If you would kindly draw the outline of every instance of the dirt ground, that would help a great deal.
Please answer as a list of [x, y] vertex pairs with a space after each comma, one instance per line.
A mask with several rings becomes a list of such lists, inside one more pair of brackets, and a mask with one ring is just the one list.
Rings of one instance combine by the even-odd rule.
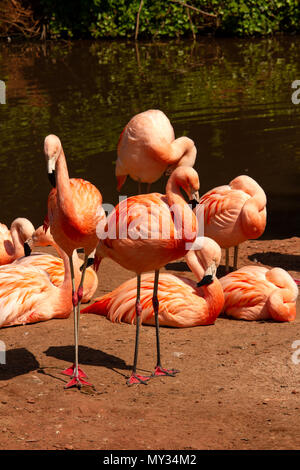
[[[143, 449], [147, 450], [222, 449], [300, 449], [300, 355], [292, 346], [294, 341], [300, 340], [300, 314], [298, 301], [297, 318], [293, 323], [247, 322], [219, 317], [214, 325], [183, 329], [160, 328], [163, 365], [181, 370], [176, 377], [153, 378], [147, 385], [127, 387], [126, 379], [130, 374], [133, 360], [135, 327], [127, 324], [113, 324], [104, 318], [93, 315], [81, 315], [80, 332], [80, 362], [95, 388], [63, 389], [68, 379], [59, 372], [73, 362], [73, 318], [1, 329], [0, 338], [7, 345], [6, 365], [0, 365], [0, 449]], [[300, 278], [300, 238], [281, 240], [257, 240], [244, 243], [240, 248], [239, 266], [255, 263], [271, 267], [279, 266], [288, 270], [293, 277]], [[97, 295], [107, 292], [132, 275], [108, 259], [101, 265]], [[152, 373], [155, 363], [155, 331], [153, 327], [142, 326], [139, 364], [141, 373]], [[182, 263], [176, 263], [169, 268], [182, 271], [186, 266]], [[225, 266], [220, 266], [218, 276], [222, 275]], [[292, 362], [293, 353], [299, 364]]]

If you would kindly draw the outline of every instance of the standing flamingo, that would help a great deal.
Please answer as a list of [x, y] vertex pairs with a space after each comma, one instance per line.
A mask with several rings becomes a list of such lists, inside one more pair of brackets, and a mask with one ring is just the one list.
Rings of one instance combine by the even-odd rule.
[[[32, 266], [38, 267], [44, 270], [49, 274], [51, 282], [58, 287], [62, 284], [64, 277], [64, 262], [63, 262], [61, 250], [54, 240], [49, 229], [46, 234], [42, 226], [39, 227], [25, 243], [24, 246], [27, 256], [18, 259], [14, 261], [14, 264]], [[96, 290], [98, 285], [98, 276], [92, 268], [87, 268], [83, 284], [83, 295], [80, 303], [86, 303], [90, 301]], [[78, 256], [75, 249], [72, 256], [73, 260], [75, 281], [75, 288], [77, 289], [79, 285], [81, 277], [81, 271], [82, 261]], [[47, 253], [31, 252], [32, 248], [41, 246], [53, 246], [60, 257], [54, 256]]]
[[193, 141], [185, 136], [175, 139], [174, 130], [167, 116], [162, 111], [151, 109], [136, 115], [132, 118], [125, 127], [120, 136], [117, 149], [118, 157], [116, 163], [116, 167], [117, 189], [120, 190], [128, 175], [135, 180], [139, 182], [139, 193], [141, 193], [141, 183], [148, 182], [148, 187], [147, 192], [149, 192], [151, 184], [160, 178], [167, 169], [172, 169], [178, 166], [193, 166], [195, 162], [197, 151]]
[[48, 320], [52, 318], [68, 318], [72, 311], [72, 302], [70, 294], [71, 286], [71, 274], [68, 256], [63, 251], [62, 254], [65, 270], [63, 282], [60, 287], [56, 287], [50, 280], [49, 276], [45, 271], [34, 266], [28, 266], [13, 264], [6, 265], [0, 267], [0, 327], [4, 327]]
[[266, 196], [263, 190], [255, 180], [246, 175], [242, 175], [237, 177], [227, 185], [220, 186], [213, 189], [204, 194], [200, 199], [199, 204], [204, 210], [204, 234], [209, 237], [215, 240], [221, 247], [226, 249], [226, 272], [229, 272], [229, 247], [234, 246], [234, 269], [237, 269], [238, 247], [239, 244], [249, 239], [256, 239], [261, 236], [265, 229], [266, 223]]
[[[194, 251], [197, 259], [191, 266], [192, 271], [194, 269], [198, 284], [187, 278], [167, 273], [160, 273], [157, 296], [159, 304], [158, 319], [160, 325], [175, 327], [189, 327], [213, 324], [223, 307], [224, 303], [223, 289], [215, 275], [221, 258], [221, 249], [214, 240], [204, 237], [202, 250]], [[106, 316], [110, 321], [132, 323], [136, 320], [135, 300], [136, 296], [136, 282], [134, 278], [127, 281], [111, 292], [101, 297], [95, 299], [94, 303], [83, 309], [81, 313], [92, 313]], [[141, 295], [140, 300], [142, 312], [141, 319], [142, 324], [151, 325], [155, 324], [155, 315], [152, 300], [155, 276], [151, 273], [141, 275]], [[206, 276], [211, 276], [211, 282], [201, 286], [201, 281]], [[187, 260], [189, 265], [189, 256]]]
[[9, 230], [5, 224], [0, 224], [0, 265], [3, 265], [11, 263], [16, 259], [20, 257], [24, 256], [24, 242], [31, 236], [35, 229], [31, 222], [25, 218], [18, 218], [13, 221]]
[[269, 269], [264, 267], [251, 265], [243, 267], [221, 278], [220, 282], [223, 288], [225, 300], [224, 311], [227, 315], [238, 319], [249, 320], [261, 320], [272, 319], [276, 321], [293, 321], [296, 316], [296, 301], [298, 294], [298, 287], [290, 275], [285, 270], [278, 268]]
[[[63, 372], [72, 377], [66, 388], [76, 386], [80, 388], [81, 384], [92, 385], [84, 380], [85, 375], [79, 367], [78, 362], [78, 341], [80, 309], [80, 305], [83, 293], [83, 284], [89, 255], [96, 247], [98, 240], [95, 226], [105, 220], [105, 214], [102, 208], [102, 196], [96, 187], [89, 182], [82, 179], [69, 179], [66, 161], [62, 145], [58, 137], [54, 135], [50, 135], [45, 138], [44, 149], [48, 167], [49, 179], [56, 183], [56, 187], [50, 192], [48, 199], [48, 215], [45, 221], [45, 229], [50, 227], [53, 238], [57, 244], [69, 257], [72, 281], [72, 299], [74, 310], [75, 359], [75, 363]], [[72, 257], [73, 251], [79, 248], [84, 248], [84, 261], [81, 279], [76, 293], [75, 285], [74, 268]]]
[[151, 377], [143, 377], [136, 373], [139, 339], [139, 334], [142, 309], [140, 300], [141, 280], [141, 274], [148, 271], [155, 271], [154, 284], [152, 302], [155, 314], [157, 353], [157, 361], [154, 376], [165, 375], [174, 376], [177, 371], [164, 369], [161, 365], [160, 350], [158, 313], [159, 309], [158, 293], [159, 269], [166, 264], [185, 255], [189, 249], [188, 244], [195, 241], [198, 227], [196, 217], [183, 198], [180, 187], [192, 198], [197, 197], [199, 188], [199, 180], [197, 172], [192, 167], [177, 167], [169, 178], [166, 187], [166, 195], [155, 193], [134, 196], [120, 202], [107, 220], [107, 231], [100, 241], [96, 249], [95, 260], [96, 270], [102, 258], [108, 257], [115, 261], [125, 268], [135, 272], [137, 277], [136, 314], [136, 338], [133, 371], [127, 383], [131, 384], [145, 383]]

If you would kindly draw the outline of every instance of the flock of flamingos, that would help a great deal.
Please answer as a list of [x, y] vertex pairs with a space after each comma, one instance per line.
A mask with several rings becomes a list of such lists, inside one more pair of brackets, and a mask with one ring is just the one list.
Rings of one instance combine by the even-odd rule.
[[[133, 116], [119, 137], [116, 167], [117, 189], [120, 191], [128, 175], [138, 182], [139, 194], [122, 200], [108, 217], [102, 207], [102, 195], [93, 184], [82, 179], [69, 178], [66, 160], [60, 139], [52, 134], [45, 138], [44, 147], [49, 179], [53, 187], [48, 198], [48, 211], [43, 225], [36, 230], [28, 219], [16, 218], [9, 229], [0, 223], [0, 327], [25, 324], [59, 318], [68, 318], [73, 311], [74, 317], [75, 357], [74, 364], [62, 372], [71, 377], [65, 388], [91, 385], [79, 365], [78, 349], [80, 309], [81, 303], [89, 303], [98, 285], [97, 270], [103, 257], [108, 257], [137, 275], [87, 306], [82, 312], [104, 315], [113, 322], [136, 323], [136, 335], [133, 368], [127, 384], [145, 384], [152, 376], [174, 376], [178, 371], [163, 367], [160, 352], [159, 325], [182, 327], [213, 324], [221, 312], [238, 319], [257, 320], [293, 321], [296, 315], [297, 282], [281, 267], [270, 269], [254, 265], [244, 266], [237, 270], [238, 245], [246, 240], [259, 238], [266, 227], [266, 197], [262, 188], [249, 176], [238, 176], [227, 185], [216, 187], [199, 198], [199, 178], [194, 166], [197, 151], [193, 141], [186, 137], [175, 138], [173, 127], [164, 113], [158, 110], [149, 110]], [[140, 324], [155, 324], [157, 353], [156, 368], [151, 376], [143, 376], [137, 373]], [[197, 282], [180, 276], [159, 272], [164, 265], [184, 257]], [[190, 248], [197, 238], [197, 211], [200, 207], [204, 212], [204, 235], [198, 248]], [[165, 173], [169, 175], [164, 194], [150, 193], [150, 185]], [[218, 280], [216, 274], [221, 258], [221, 248], [226, 249], [226, 275]], [[31, 251], [33, 247], [54, 245], [59, 256]], [[229, 272], [229, 247], [234, 247], [234, 270]], [[133, 223], [140, 236], [131, 236], [130, 228]], [[169, 228], [168, 238], [162, 236], [162, 226]], [[84, 249], [84, 261], [78, 257], [77, 249]], [[113, 224], [116, 229], [113, 237], [107, 228]], [[147, 183], [147, 193], [141, 194], [142, 183]], [[121, 236], [119, 229], [125, 225], [128, 231]], [[106, 230], [106, 237], [98, 235]], [[189, 204], [184, 197], [182, 191], [186, 193]]]

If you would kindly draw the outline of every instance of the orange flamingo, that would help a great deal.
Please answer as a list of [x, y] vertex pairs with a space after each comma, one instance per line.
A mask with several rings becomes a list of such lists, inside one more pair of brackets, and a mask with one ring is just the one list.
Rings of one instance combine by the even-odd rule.
[[63, 282], [59, 288], [53, 285], [48, 275], [45, 271], [34, 266], [26, 266], [14, 264], [5, 265], [0, 267], [0, 327], [4, 327], [48, 320], [52, 318], [68, 318], [72, 311], [72, 302], [70, 294], [71, 286], [71, 276], [69, 260], [66, 254], [62, 252], [65, 270]]
[[290, 275], [285, 270], [278, 268], [269, 269], [264, 267], [250, 265], [244, 267], [221, 278], [220, 282], [223, 288], [225, 300], [224, 311], [227, 315], [238, 319], [249, 320], [261, 320], [272, 319], [276, 321], [293, 321], [296, 316], [296, 301], [298, 294], [298, 287]]
[[237, 177], [227, 185], [220, 186], [213, 189], [204, 194], [200, 199], [199, 204], [204, 210], [204, 235], [214, 239], [221, 247], [226, 249], [226, 272], [229, 272], [229, 247], [234, 246], [234, 269], [237, 269], [238, 247], [239, 244], [249, 239], [255, 239], [261, 236], [265, 229], [266, 223], [266, 196], [263, 190], [255, 180], [246, 175], [242, 175]]
[[[89, 255], [96, 247], [98, 240], [96, 232], [96, 227], [100, 220], [105, 220], [105, 214], [102, 208], [102, 196], [96, 187], [89, 182], [82, 179], [69, 179], [68, 171], [64, 152], [59, 138], [54, 135], [50, 135], [45, 138], [44, 149], [47, 162], [49, 179], [57, 184], [50, 193], [48, 199], [48, 215], [45, 221], [45, 230], [50, 226], [52, 235], [56, 243], [69, 257], [72, 281], [72, 299], [74, 310], [75, 361], [74, 365], [62, 372], [72, 377], [66, 388], [75, 386], [80, 388], [82, 384], [91, 385], [84, 380], [85, 375], [79, 367], [78, 362], [78, 346], [80, 305], [83, 294], [83, 284]], [[84, 248], [84, 260], [81, 279], [76, 293], [73, 259], [71, 254], [78, 248]]]
[[145, 383], [151, 377], [143, 377], [136, 373], [139, 339], [140, 322], [142, 311], [140, 299], [141, 273], [148, 271], [155, 271], [154, 287], [152, 301], [155, 314], [157, 350], [157, 362], [154, 375], [167, 375], [174, 376], [177, 371], [164, 369], [161, 365], [158, 316], [159, 302], [157, 297], [159, 274], [159, 269], [167, 263], [184, 256], [188, 252], [187, 244], [195, 240], [197, 233], [197, 218], [183, 198], [180, 187], [192, 198], [197, 196], [199, 188], [199, 180], [197, 172], [192, 167], [177, 167], [170, 176], [166, 186], [166, 195], [155, 193], [134, 196], [120, 202], [108, 218], [105, 236], [100, 236], [100, 241], [96, 249], [95, 260], [96, 270], [102, 258], [109, 257], [125, 268], [135, 272], [137, 277], [136, 316], [137, 316], [135, 349], [133, 371], [127, 383], [131, 384]]
[[161, 110], [148, 110], [134, 116], [128, 123], [123, 130], [120, 136], [117, 149], [118, 157], [116, 163], [116, 167], [117, 189], [120, 190], [128, 175], [135, 180], [139, 182], [139, 193], [141, 193], [141, 183], [148, 183], [147, 193], [149, 192], [151, 184], [160, 178], [167, 169], [171, 170], [178, 166], [194, 166], [197, 151], [193, 141], [186, 137], [182, 137], [175, 139], [174, 130], [167, 116]]
[[[158, 319], [160, 325], [175, 327], [189, 327], [213, 324], [224, 306], [224, 299], [223, 290], [219, 282], [215, 277], [217, 267], [221, 258], [221, 250], [218, 244], [209, 238], [204, 238], [203, 249], [194, 252], [198, 259], [190, 267], [194, 269], [198, 284], [191, 280], [184, 277], [165, 273], [160, 274], [157, 294], [159, 305]], [[81, 313], [92, 313], [106, 316], [110, 321], [132, 323], [136, 320], [135, 300], [136, 296], [136, 282], [134, 278], [127, 281], [111, 292], [101, 297], [95, 299], [94, 303], [83, 309]], [[142, 311], [141, 324], [155, 325], [155, 316], [152, 301], [154, 282], [154, 275], [150, 273], [141, 275], [141, 295], [140, 299]], [[201, 286], [201, 281], [206, 276], [210, 276], [212, 282]]]
[[18, 218], [13, 221], [9, 230], [5, 224], [0, 224], [0, 265], [3, 265], [11, 263], [16, 259], [20, 257], [24, 256], [24, 242], [31, 236], [34, 231], [34, 227], [31, 222], [27, 219], [23, 218]]
[[[14, 264], [22, 265], [30, 265], [38, 267], [44, 270], [49, 274], [51, 282], [56, 286], [60, 286], [62, 284], [64, 277], [64, 265], [61, 250], [54, 240], [49, 229], [46, 234], [43, 228], [41, 225], [24, 244], [27, 256], [17, 259]], [[87, 268], [83, 285], [83, 295], [80, 303], [86, 303], [90, 301], [96, 290], [98, 285], [98, 276], [92, 268]], [[76, 290], [78, 287], [80, 282], [81, 274], [80, 270], [82, 263], [77, 254], [76, 250], [73, 251], [73, 259], [75, 282]], [[40, 246], [53, 246], [60, 257], [54, 256], [50, 254], [37, 252], [31, 253], [31, 249]]]

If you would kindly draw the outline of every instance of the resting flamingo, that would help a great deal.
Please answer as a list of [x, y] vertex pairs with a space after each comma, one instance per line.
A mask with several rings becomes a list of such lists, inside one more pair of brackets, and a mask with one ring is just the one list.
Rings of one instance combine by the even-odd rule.
[[234, 269], [237, 269], [238, 247], [239, 244], [249, 239], [256, 239], [261, 236], [265, 229], [266, 223], [266, 196], [263, 190], [256, 181], [246, 175], [241, 175], [232, 180], [229, 184], [217, 187], [207, 192], [200, 198], [199, 205], [203, 207], [204, 211], [204, 235], [214, 239], [221, 247], [226, 249], [226, 272], [229, 272], [229, 248], [234, 246]]
[[[44, 270], [49, 274], [51, 282], [58, 287], [62, 284], [64, 277], [64, 265], [61, 253], [61, 250], [54, 240], [50, 232], [50, 228], [46, 233], [41, 225], [24, 244], [27, 256], [17, 259], [13, 264], [24, 265], [30, 265], [38, 267]], [[86, 303], [90, 301], [96, 290], [98, 285], [98, 276], [92, 268], [87, 268], [83, 284], [83, 294], [81, 303]], [[75, 282], [76, 290], [80, 284], [82, 260], [78, 256], [76, 250], [73, 251], [73, 259]], [[53, 246], [60, 257], [54, 256], [50, 254], [46, 253], [35, 252], [31, 253], [31, 250], [35, 247], [42, 247], [45, 246]]]
[[71, 274], [68, 256], [63, 252], [61, 252], [63, 259], [65, 270], [63, 282], [58, 288], [51, 282], [47, 273], [43, 270], [31, 265], [27, 266], [15, 264], [11, 264], [0, 267], [0, 327], [4, 327], [48, 320], [52, 318], [68, 318], [72, 311], [72, 302], [70, 294], [71, 286]]
[[[48, 215], [45, 221], [45, 230], [50, 226], [51, 233], [56, 243], [69, 257], [72, 281], [72, 299], [74, 310], [75, 359], [74, 364], [63, 372], [72, 377], [66, 388], [75, 387], [80, 388], [82, 384], [92, 385], [84, 380], [85, 375], [78, 365], [78, 344], [80, 305], [83, 293], [83, 284], [89, 255], [96, 247], [98, 240], [95, 226], [105, 220], [105, 214], [102, 208], [102, 196], [96, 187], [89, 182], [82, 179], [69, 179], [68, 171], [64, 152], [59, 138], [54, 135], [50, 135], [45, 138], [44, 149], [48, 167], [49, 180], [55, 182], [56, 186], [50, 193], [48, 199]], [[75, 284], [74, 267], [72, 257], [73, 252], [78, 248], [84, 248], [84, 261], [81, 279], [76, 292]]]
[[17, 218], [11, 223], [10, 231], [5, 224], [0, 224], [0, 265], [3, 265], [11, 263], [16, 259], [20, 257], [24, 256], [24, 242], [31, 236], [35, 229], [31, 222], [25, 218]]
[[141, 193], [141, 183], [148, 183], [147, 192], [149, 192], [151, 184], [160, 178], [167, 169], [171, 170], [178, 166], [193, 166], [195, 162], [197, 151], [193, 141], [187, 137], [182, 137], [175, 139], [174, 130], [168, 118], [162, 111], [150, 109], [134, 116], [125, 127], [120, 136], [117, 149], [116, 174], [118, 192], [120, 190], [128, 175], [134, 180], [139, 182], [139, 193]]
[[221, 278], [220, 282], [223, 288], [225, 300], [224, 311], [227, 315], [238, 319], [249, 320], [261, 320], [272, 319], [276, 321], [293, 321], [296, 316], [296, 301], [298, 294], [298, 287], [288, 272], [278, 267], [271, 269], [258, 266], [250, 265], [244, 267]]
[[[224, 303], [223, 289], [215, 276], [221, 257], [221, 250], [218, 244], [211, 239], [204, 237], [202, 249], [194, 252], [198, 259], [191, 266], [198, 283], [196, 283], [188, 278], [167, 273], [160, 273], [157, 296], [159, 304], [158, 320], [160, 325], [175, 327], [191, 327], [201, 325], [209, 325], [214, 323], [216, 318], [222, 310]], [[132, 323], [136, 320], [135, 310], [136, 286], [136, 278], [127, 281], [111, 292], [101, 297], [95, 299], [94, 303], [83, 309], [81, 313], [92, 313], [106, 316], [110, 321]], [[153, 272], [141, 275], [141, 295], [140, 299], [142, 312], [141, 319], [141, 324], [155, 325], [155, 316], [152, 301], [154, 282]], [[211, 283], [201, 285], [201, 281], [206, 276], [211, 276]]]
[[166, 195], [155, 193], [134, 196], [120, 202], [108, 218], [105, 236], [101, 238], [96, 250], [95, 259], [96, 270], [102, 258], [108, 257], [115, 261], [125, 268], [135, 272], [137, 277], [136, 314], [137, 318], [136, 325], [136, 335], [134, 361], [132, 373], [128, 381], [128, 385], [143, 383], [147, 383], [150, 377], [144, 377], [136, 373], [139, 339], [140, 322], [142, 313], [140, 298], [141, 282], [141, 274], [148, 271], [155, 271], [153, 294], [152, 301], [155, 314], [157, 350], [157, 364], [153, 375], [167, 375], [174, 376], [177, 371], [164, 369], [161, 364], [160, 351], [158, 312], [160, 307], [157, 295], [159, 276], [159, 269], [166, 264], [185, 255], [189, 249], [187, 244], [196, 240], [197, 232], [197, 218], [183, 198], [180, 187], [192, 198], [197, 197], [199, 188], [199, 180], [197, 172], [192, 167], [177, 167], [169, 178], [166, 187]]

